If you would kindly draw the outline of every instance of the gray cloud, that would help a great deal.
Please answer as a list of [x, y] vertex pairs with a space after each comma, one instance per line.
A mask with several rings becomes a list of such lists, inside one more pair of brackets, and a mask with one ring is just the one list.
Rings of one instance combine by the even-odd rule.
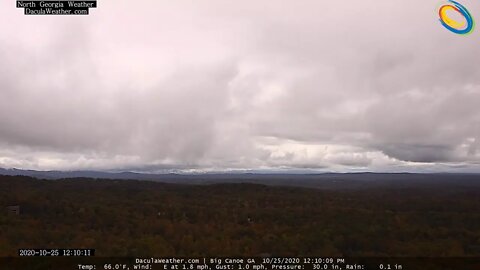
[[[442, 28], [435, 16], [436, 1], [377, 2], [372, 0], [355, 3], [336, 3], [321, 1], [253, 1], [231, 2], [208, 0], [200, 4], [187, 1], [146, 1], [141, 5], [106, 0], [86, 18], [28, 17], [4, 3], [0, 4], [0, 15], [17, 26], [0, 25], [3, 38], [0, 42], [0, 166], [41, 169], [133, 169], [145, 171], [182, 170], [274, 169], [279, 168], [345, 171], [354, 170], [417, 170], [437, 171], [453, 170], [478, 171], [480, 126], [480, 69], [476, 65], [480, 52], [480, 35], [475, 33], [467, 37], [456, 36]], [[480, 3], [467, 3], [473, 13], [480, 9]]]

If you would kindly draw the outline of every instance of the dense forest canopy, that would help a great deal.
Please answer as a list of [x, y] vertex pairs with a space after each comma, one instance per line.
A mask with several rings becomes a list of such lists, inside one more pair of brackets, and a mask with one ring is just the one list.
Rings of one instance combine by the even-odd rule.
[[[202, 185], [181, 185], [139, 181], [86, 179], [44, 180], [18, 176], [0, 176], [0, 205], [4, 211], [0, 211], [0, 256], [16, 256], [18, 248], [96, 248], [98, 256], [256, 256], [263, 254], [301, 256], [309, 255], [322, 256], [480, 256], [480, 189], [459, 183], [436, 185], [375, 186], [361, 189], [313, 189], [241, 183]], [[19, 216], [7, 212], [6, 206], [19, 205], [22, 210]]]

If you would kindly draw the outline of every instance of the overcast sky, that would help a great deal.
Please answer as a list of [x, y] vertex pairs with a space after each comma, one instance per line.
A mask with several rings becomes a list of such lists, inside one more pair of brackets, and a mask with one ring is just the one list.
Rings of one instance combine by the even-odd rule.
[[[131, 170], [149, 172], [181, 171], [188, 172], [257, 169], [265, 170], [348, 171], [429, 171], [480, 172], [480, 28], [468, 36], [455, 35], [442, 27], [437, 16], [438, 0], [396, 0], [333, 1], [313, 0], [150, 0], [100, 0], [89, 16], [25, 16], [12, 0], [0, 1], [0, 167], [48, 170]], [[462, 0], [474, 17], [480, 18], [480, 1]]]

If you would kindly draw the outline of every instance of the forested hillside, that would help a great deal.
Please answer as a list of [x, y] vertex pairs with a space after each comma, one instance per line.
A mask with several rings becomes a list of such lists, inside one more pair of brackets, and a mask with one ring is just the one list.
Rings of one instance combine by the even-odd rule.
[[[1, 176], [0, 181], [0, 249], [0, 256], [15, 256], [18, 248], [97, 248], [97, 256], [149, 256], [206, 256], [247, 255], [254, 256], [262, 254], [285, 255], [360, 256], [453, 256], [480, 255], [480, 189], [452, 185], [430, 185], [398, 187], [377, 187], [358, 190], [330, 190], [267, 186], [255, 184], [220, 184], [199, 186], [167, 184], [140, 181], [79, 179], [49, 181], [23, 177]], [[20, 216], [9, 214], [5, 207], [18, 204], [21, 208]]]

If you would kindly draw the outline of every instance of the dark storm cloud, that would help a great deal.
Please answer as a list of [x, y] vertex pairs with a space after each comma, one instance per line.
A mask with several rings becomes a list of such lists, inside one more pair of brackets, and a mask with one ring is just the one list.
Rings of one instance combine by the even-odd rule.
[[381, 146], [385, 154], [402, 160], [416, 162], [446, 162], [453, 161], [452, 156], [453, 149], [449, 146], [437, 145], [403, 145], [390, 144]]
[[[231, 2], [208, 0], [200, 4], [187, 1], [146, 1], [141, 6], [115, 1], [107, 1], [87, 18], [30, 17], [10, 12], [1, 17], [14, 23], [16, 27], [0, 26], [4, 38], [0, 42], [0, 166], [43, 169], [96, 169], [154, 171], [181, 170], [186, 171], [287, 168], [329, 170], [446, 170], [460, 167], [478, 171], [480, 126], [480, 70], [476, 61], [480, 54], [480, 35], [456, 36], [442, 29], [435, 16], [436, 1], [405, 1], [400, 5], [394, 1], [365, 1], [354, 3], [315, 1], [253, 1]], [[468, 7], [480, 10], [480, 4], [471, 2]], [[0, 7], [3, 13], [8, 7], [4, 2]]]

